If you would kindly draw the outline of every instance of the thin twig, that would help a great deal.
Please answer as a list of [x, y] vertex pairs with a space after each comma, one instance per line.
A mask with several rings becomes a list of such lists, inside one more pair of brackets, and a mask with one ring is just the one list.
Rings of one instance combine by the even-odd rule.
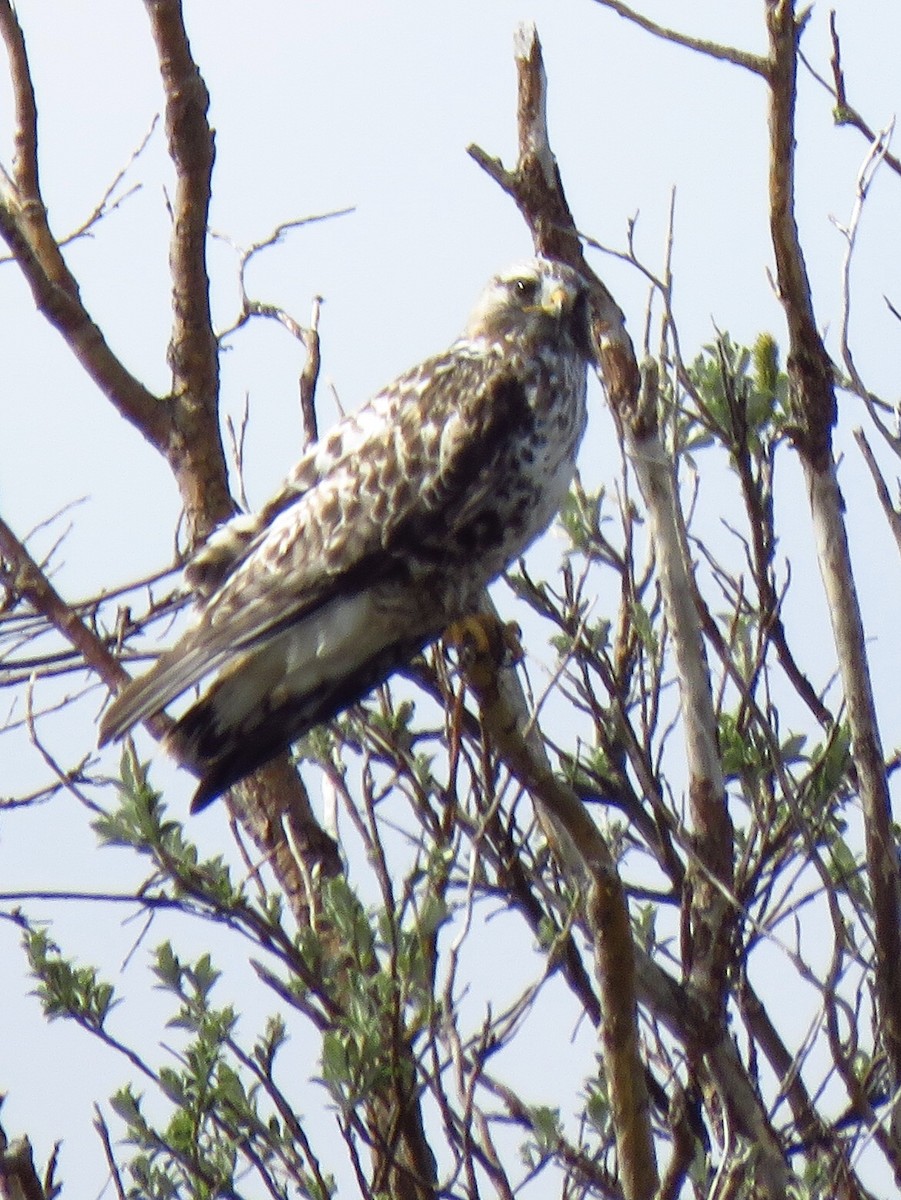
[[[816, 69], [799, 49], [798, 57], [814, 80], [828, 92], [835, 102], [834, 117], [836, 125], [849, 125], [861, 132], [868, 142], [872, 144], [876, 138], [875, 132], [856, 109], [848, 102], [844, 74], [841, 62], [841, 49], [837, 27], [836, 12], [832, 10], [829, 18], [832, 55], [830, 62], [833, 78], [831, 85]], [[885, 158], [886, 163], [892, 170], [901, 176], [901, 160], [887, 151]]]
[[0, 553], [4, 562], [4, 584], [18, 597], [25, 600], [48, 620], [78, 652], [86, 663], [113, 689], [125, 682], [128, 676], [115, 657], [100, 638], [87, 626], [57, 592], [47, 577], [6, 523], [0, 517]]
[[873, 479], [879, 501], [899, 550], [901, 553], [901, 515], [892, 500], [890, 493], [868, 441], [862, 429], [858, 428], [852, 431]]
[[901, 438], [891, 432], [877, 410], [878, 406], [889, 408], [866, 387], [858, 371], [850, 345], [851, 299], [851, 267], [859, 228], [870, 187], [881, 164], [885, 161], [894, 128], [894, 118], [874, 139], [857, 175], [854, 205], [847, 225], [842, 225], [833, 217], [833, 223], [845, 239], [846, 247], [842, 265], [842, 297], [841, 342], [842, 358], [849, 376], [850, 389], [863, 399], [874, 425], [896, 454], [901, 455]]
[[320, 346], [319, 325], [322, 297], [317, 295], [313, 300], [310, 324], [307, 333], [307, 354], [299, 382], [301, 412], [304, 435], [304, 448], [309, 447], [318, 440], [318, 422], [316, 410], [316, 390], [320, 368]]
[[118, 1200], [127, 1200], [127, 1194], [113, 1150], [110, 1132], [99, 1105], [95, 1104], [94, 1109], [95, 1115], [93, 1125], [101, 1140], [110, 1175]]
[[594, 0], [597, 4], [614, 12], [621, 17], [659, 38], [684, 47], [709, 57], [741, 67], [766, 78], [769, 63], [766, 58], [735, 48], [685, 34], [657, 23], [618, 0]]

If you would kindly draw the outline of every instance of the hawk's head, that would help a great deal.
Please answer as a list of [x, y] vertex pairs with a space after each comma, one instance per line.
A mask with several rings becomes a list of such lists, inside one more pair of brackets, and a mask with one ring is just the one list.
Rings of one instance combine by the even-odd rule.
[[486, 287], [470, 317], [464, 335], [468, 339], [494, 342], [510, 340], [557, 342], [562, 338], [571, 340], [575, 349], [586, 357], [591, 357], [588, 306], [588, 288], [584, 279], [572, 268], [558, 261], [542, 258], [536, 258], [515, 265], [494, 277]]

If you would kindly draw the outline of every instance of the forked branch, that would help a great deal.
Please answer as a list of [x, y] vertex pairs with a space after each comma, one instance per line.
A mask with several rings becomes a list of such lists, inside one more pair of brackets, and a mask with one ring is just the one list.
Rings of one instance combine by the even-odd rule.
[[[638, 1037], [634, 954], [628, 910], [616, 866], [606, 842], [578, 798], [554, 779], [539, 738], [525, 736], [530, 725], [526, 701], [515, 679], [499, 679], [496, 661], [471, 662], [467, 677], [478, 697], [483, 721], [508, 766], [530, 792], [536, 804], [555, 828], [558, 854], [571, 868], [577, 860], [589, 881], [586, 915], [592, 936], [603, 1017], [604, 1068], [613, 1109], [623, 1191], [628, 1200], [651, 1197], [659, 1186]], [[573, 265], [592, 285], [592, 323], [601, 369], [615, 409], [634, 412], [639, 376], [623, 313], [603, 283], [588, 267], [549, 140], [546, 112], [547, 83], [539, 39], [534, 26], [525, 25], [517, 32], [515, 50], [518, 79], [519, 158], [513, 172], [475, 146], [469, 153], [514, 200], [528, 225], [537, 252]]]

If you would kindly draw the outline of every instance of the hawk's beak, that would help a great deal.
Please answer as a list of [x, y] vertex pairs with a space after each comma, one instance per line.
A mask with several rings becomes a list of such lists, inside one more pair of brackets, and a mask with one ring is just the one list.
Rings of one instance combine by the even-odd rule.
[[547, 297], [542, 306], [543, 310], [550, 316], [558, 319], [567, 306], [571, 299], [569, 289], [558, 285], [553, 290]]

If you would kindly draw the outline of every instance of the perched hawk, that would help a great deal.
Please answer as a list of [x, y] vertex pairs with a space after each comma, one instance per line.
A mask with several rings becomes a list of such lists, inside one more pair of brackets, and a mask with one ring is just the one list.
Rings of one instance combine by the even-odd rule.
[[546, 529], [566, 496], [585, 423], [586, 371], [591, 358], [587, 287], [574, 269], [539, 257], [492, 278], [459, 340], [404, 374], [306, 451], [276, 497], [259, 514], [238, 517], [219, 529], [188, 567], [185, 576], [201, 597], [195, 622], [149, 672], [127, 685], [102, 718], [101, 744], [118, 737], [215, 672], [210, 687], [176, 723], [168, 738], [180, 761], [201, 778], [191, 808], [198, 810], [313, 727], [365, 695], [441, 633], [450, 622], [474, 610], [483, 589]]

